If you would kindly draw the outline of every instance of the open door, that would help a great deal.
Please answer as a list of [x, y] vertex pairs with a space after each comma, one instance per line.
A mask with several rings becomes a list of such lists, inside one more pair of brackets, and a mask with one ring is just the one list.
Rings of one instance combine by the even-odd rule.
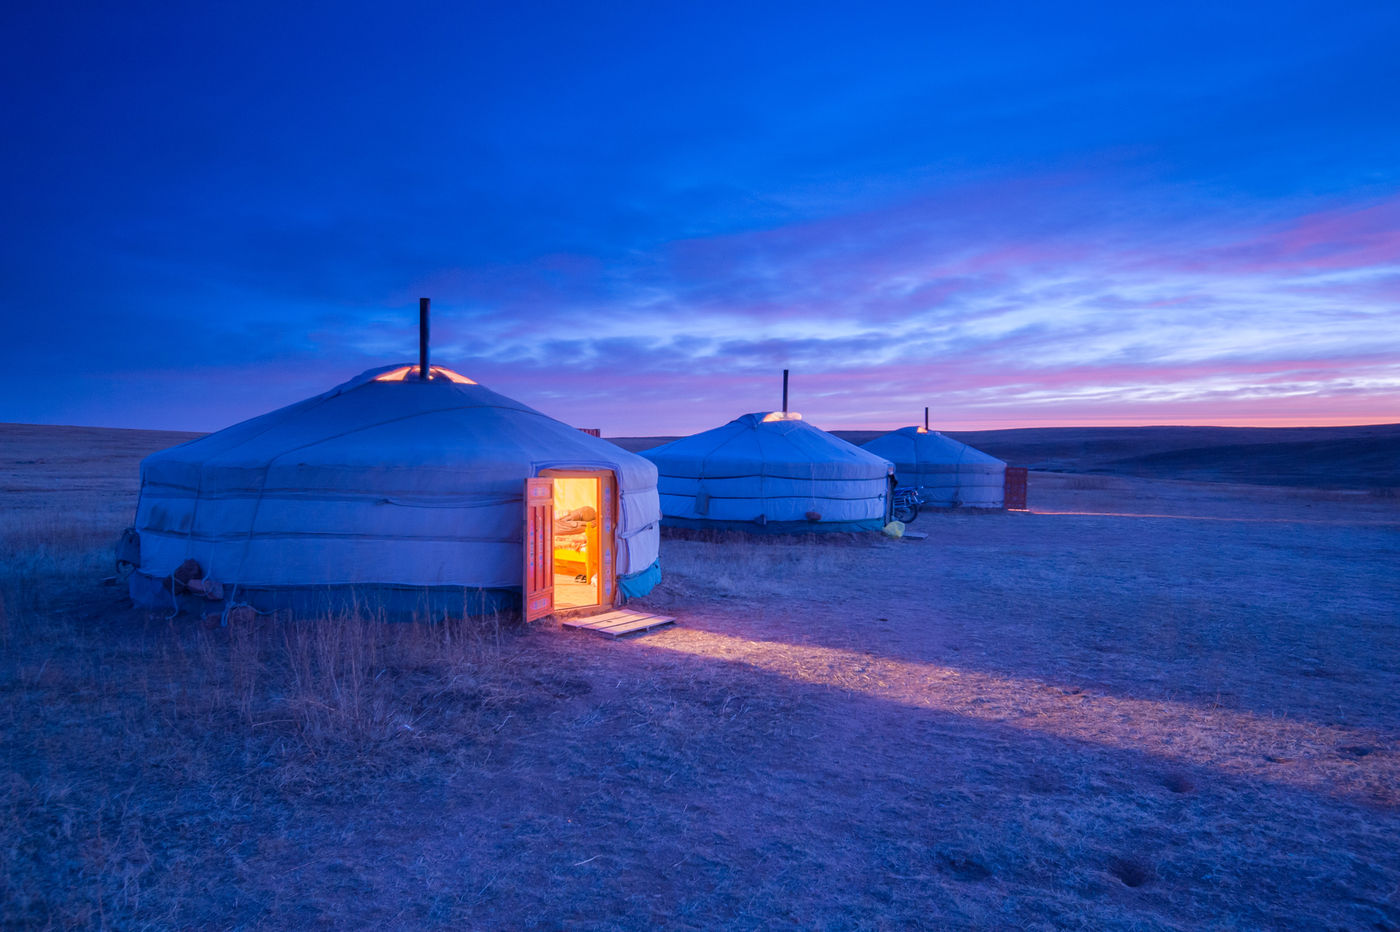
[[617, 500], [616, 489], [617, 481], [614, 473], [606, 472], [599, 476], [599, 504], [600, 520], [602, 532], [600, 536], [601, 564], [599, 587], [599, 603], [604, 606], [613, 606], [616, 602], [616, 519]]
[[549, 478], [528, 478], [525, 487], [525, 540], [523, 606], [524, 618], [527, 622], [552, 614], [554, 610], [553, 526], [554, 498], [553, 480]]

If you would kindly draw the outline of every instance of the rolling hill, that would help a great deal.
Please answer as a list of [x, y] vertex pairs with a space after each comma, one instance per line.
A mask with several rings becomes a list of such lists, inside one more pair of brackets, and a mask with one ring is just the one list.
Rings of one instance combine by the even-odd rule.
[[[1176, 426], [1148, 427], [1075, 427], [946, 432], [950, 436], [1011, 463], [1040, 471], [1107, 474], [1153, 478], [1235, 482], [1265, 485], [1366, 489], [1400, 487], [1400, 424], [1336, 427], [1249, 428]], [[622, 447], [637, 452], [673, 439], [668, 437], [613, 438]], [[832, 433], [858, 445], [880, 435], [882, 431], [837, 431]]]

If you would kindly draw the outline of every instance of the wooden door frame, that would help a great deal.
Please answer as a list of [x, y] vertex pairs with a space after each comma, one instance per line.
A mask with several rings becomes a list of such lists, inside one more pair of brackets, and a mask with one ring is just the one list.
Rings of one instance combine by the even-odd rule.
[[554, 613], [553, 581], [553, 511], [554, 491], [552, 478], [539, 476], [525, 479], [523, 525], [523, 560], [522, 615], [526, 622]]

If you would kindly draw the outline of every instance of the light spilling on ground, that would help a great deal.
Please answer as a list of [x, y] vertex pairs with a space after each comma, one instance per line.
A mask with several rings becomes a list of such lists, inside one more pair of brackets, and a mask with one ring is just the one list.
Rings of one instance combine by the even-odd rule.
[[1212, 768], [1233, 776], [1261, 778], [1315, 791], [1390, 806], [1400, 805], [1400, 771], [1392, 756], [1372, 753], [1390, 744], [1390, 738], [1375, 731], [1320, 724], [1189, 703], [1116, 696], [1030, 679], [1012, 678], [931, 663], [896, 659], [830, 647], [748, 639], [693, 628], [669, 631], [637, 642], [645, 647], [740, 663], [800, 682], [843, 690], [903, 705], [1083, 742], [1143, 753], [1182, 763]]

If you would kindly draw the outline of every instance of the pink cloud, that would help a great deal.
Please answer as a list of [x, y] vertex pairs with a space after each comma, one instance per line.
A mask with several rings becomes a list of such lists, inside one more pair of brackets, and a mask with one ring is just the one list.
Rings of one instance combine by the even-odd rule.
[[[329, 318], [318, 338], [318, 356], [199, 368], [200, 390], [175, 399], [161, 386], [158, 426], [217, 427], [320, 391], [372, 365], [413, 358], [413, 308], [420, 293], [434, 296], [435, 359], [561, 419], [614, 434], [671, 434], [706, 429], [746, 412], [778, 406], [780, 369], [793, 368], [793, 407], [824, 427], [890, 427], [915, 422], [926, 403], [949, 429], [1067, 423], [1355, 423], [1400, 421], [1400, 277], [1388, 272], [1400, 263], [1400, 197], [1364, 205], [1336, 205], [1262, 223], [1228, 215], [1135, 217], [1065, 175], [986, 185], [771, 229], [678, 241], [619, 259], [557, 252], [517, 266], [437, 269], [394, 298], [407, 319], [386, 332], [382, 313], [356, 330]], [[191, 373], [143, 373], [144, 383], [164, 386]]]
[[1400, 264], [1400, 197], [1394, 197], [1364, 206], [1347, 205], [1314, 211], [1254, 230], [1244, 229], [1235, 232], [1232, 238], [1209, 250], [1196, 253], [1180, 267], [1256, 275], [1282, 274], [1392, 266]]

